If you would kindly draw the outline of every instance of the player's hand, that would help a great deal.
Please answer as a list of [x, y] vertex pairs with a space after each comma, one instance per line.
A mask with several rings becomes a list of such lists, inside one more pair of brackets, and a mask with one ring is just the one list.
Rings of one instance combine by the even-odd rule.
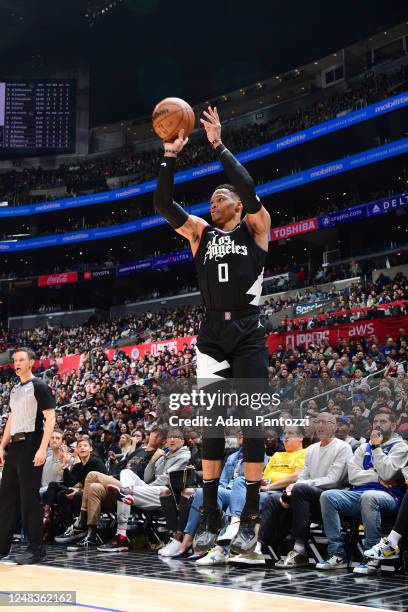
[[33, 460], [33, 465], [36, 467], [40, 466], [44, 464], [46, 459], [46, 450], [39, 448], [36, 453]]
[[216, 107], [213, 108], [209, 106], [208, 111], [203, 111], [203, 115], [205, 116], [205, 119], [201, 118], [200, 121], [205, 129], [206, 133], [208, 139], [211, 144], [215, 141], [221, 141], [221, 124], [219, 116]]
[[168, 142], [164, 141], [164, 146], [165, 152], [171, 152], [177, 155], [184, 147], [188, 142], [188, 137], [184, 138], [184, 133], [186, 132], [182, 128], [179, 132], [178, 137], [172, 142]]
[[72, 500], [74, 497], [76, 493], [76, 491], [75, 489], [71, 489], [67, 494], [66, 492], [66, 498], [70, 500]]
[[4, 465], [4, 450], [1, 446], [0, 449], [0, 466]]

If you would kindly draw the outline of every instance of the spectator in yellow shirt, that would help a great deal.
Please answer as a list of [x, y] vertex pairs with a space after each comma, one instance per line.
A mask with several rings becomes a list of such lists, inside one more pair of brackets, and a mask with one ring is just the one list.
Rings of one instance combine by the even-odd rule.
[[[302, 428], [295, 426], [286, 426], [284, 430], [283, 441], [285, 452], [275, 452], [266, 465], [262, 482], [260, 500], [260, 512], [269, 495], [274, 494], [281, 496], [283, 490], [290, 484], [296, 482], [298, 475], [303, 469], [306, 449], [302, 449], [303, 433]], [[245, 501], [245, 481], [242, 475], [234, 479], [232, 485], [229, 505], [226, 514], [230, 519], [230, 523], [225, 532], [218, 537], [218, 546], [198, 564], [203, 565], [214, 563], [214, 554], [220, 561], [226, 556], [221, 547], [228, 545], [238, 530], [240, 523], [240, 517]]]
[[283, 442], [285, 450], [284, 452], [276, 452], [269, 460], [264, 472], [264, 476], [262, 482], [261, 491], [282, 491], [290, 484], [296, 482], [298, 475], [303, 470], [306, 450], [302, 448], [303, 434], [300, 427], [294, 426], [286, 426], [284, 430]]

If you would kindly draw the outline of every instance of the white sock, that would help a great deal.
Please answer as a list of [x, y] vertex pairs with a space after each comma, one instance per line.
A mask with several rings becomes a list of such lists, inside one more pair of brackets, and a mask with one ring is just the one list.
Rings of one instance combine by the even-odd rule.
[[305, 545], [300, 543], [295, 543], [294, 546], [294, 551], [301, 554], [305, 554]]
[[392, 546], [397, 546], [402, 536], [397, 532], [393, 530], [392, 530], [387, 538], [388, 543]]
[[118, 528], [117, 530], [117, 534], [115, 535], [121, 535], [125, 537], [126, 537], [126, 529]]
[[261, 543], [259, 542], [257, 542], [255, 548], [254, 552], [257, 554], [262, 554], [261, 545]]

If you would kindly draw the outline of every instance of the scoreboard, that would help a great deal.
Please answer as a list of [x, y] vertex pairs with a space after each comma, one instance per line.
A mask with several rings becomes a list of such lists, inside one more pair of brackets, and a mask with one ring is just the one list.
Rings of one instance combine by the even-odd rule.
[[75, 151], [76, 120], [76, 81], [72, 79], [20, 80], [13, 80], [0, 80], [0, 153], [14, 152], [29, 153], [46, 153], [50, 152], [67, 153]]

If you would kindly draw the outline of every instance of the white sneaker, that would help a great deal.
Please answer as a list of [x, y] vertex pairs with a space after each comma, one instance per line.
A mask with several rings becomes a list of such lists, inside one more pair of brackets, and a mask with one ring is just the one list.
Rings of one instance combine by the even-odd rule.
[[233, 523], [229, 524], [225, 532], [218, 537], [217, 542], [222, 543], [220, 542], [225, 543], [230, 542], [235, 537], [238, 532], [240, 525], [240, 521], [238, 520]]
[[181, 542], [172, 538], [167, 544], [165, 547], [161, 548], [158, 552], [159, 555], [163, 557], [171, 557], [179, 553], [181, 548]]
[[330, 570], [341, 569], [345, 569], [349, 566], [345, 560], [338, 556], [334, 555], [328, 559], [316, 564], [316, 569], [321, 570]]
[[226, 554], [222, 551], [221, 551], [217, 547], [210, 549], [207, 554], [196, 561], [195, 564], [202, 567], [205, 566], [222, 565], [226, 565], [228, 562], [228, 558]]
[[366, 563], [361, 563], [354, 568], [353, 571], [354, 574], [365, 575], [376, 575], [379, 568], [379, 561], [375, 560], [368, 560], [368, 562]]
[[266, 566], [265, 556], [261, 553], [253, 551], [248, 553], [244, 553], [230, 557], [229, 563], [234, 564], [242, 565], [261, 566]]
[[371, 548], [363, 552], [366, 558], [378, 560], [389, 560], [398, 559], [400, 551], [398, 545], [391, 546], [386, 538], [382, 538], [379, 543], [375, 545]]

